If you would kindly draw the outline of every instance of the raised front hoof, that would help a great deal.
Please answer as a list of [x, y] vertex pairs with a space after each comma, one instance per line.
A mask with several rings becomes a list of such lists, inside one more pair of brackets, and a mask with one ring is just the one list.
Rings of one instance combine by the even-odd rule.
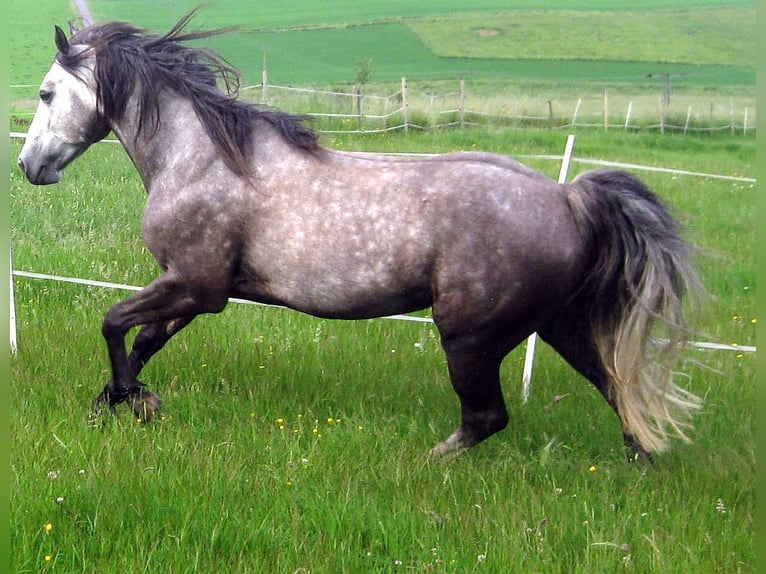
[[129, 397], [130, 404], [137, 419], [143, 422], [150, 422], [154, 417], [157, 411], [159, 411], [162, 405], [159, 395], [145, 390], [141, 390], [133, 394]]

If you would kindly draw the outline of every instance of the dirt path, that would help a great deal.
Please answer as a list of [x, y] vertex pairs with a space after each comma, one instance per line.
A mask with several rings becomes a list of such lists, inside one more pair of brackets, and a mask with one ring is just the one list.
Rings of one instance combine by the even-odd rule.
[[74, 4], [82, 19], [85, 26], [89, 25], [93, 23], [93, 18], [89, 8], [85, 0], [74, 0]]

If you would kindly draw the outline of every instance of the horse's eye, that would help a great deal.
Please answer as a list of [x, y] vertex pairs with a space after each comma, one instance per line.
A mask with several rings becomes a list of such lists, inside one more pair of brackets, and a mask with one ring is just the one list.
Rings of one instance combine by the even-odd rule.
[[53, 94], [52, 90], [41, 89], [39, 93], [40, 100], [44, 103], [48, 104], [52, 100]]

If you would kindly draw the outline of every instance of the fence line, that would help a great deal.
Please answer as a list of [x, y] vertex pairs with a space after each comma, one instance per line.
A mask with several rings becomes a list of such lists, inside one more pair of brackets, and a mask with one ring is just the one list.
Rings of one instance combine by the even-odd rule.
[[[267, 104], [279, 101], [287, 110], [292, 107], [303, 108], [306, 115], [341, 121], [356, 117], [357, 129], [331, 128], [332, 133], [359, 133], [385, 131], [392, 129], [436, 129], [460, 126], [519, 123], [534, 123], [561, 130], [577, 127], [605, 129], [674, 131], [686, 133], [727, 131], [745, 134], [755, 131], [755, 106], [746, 105], [736, 113], [732, 97], [727, 104], [711, 101], [707, 111], [699, 103], [700, 97], [694, 97], [696, 105], [672, 106], [666, 98], [615, 96], [606, 90], [600, 95], [577, 99], [573, 112], [568, 115], [561, 99], [536, 98], [538, 102], [544, 102], [545, 113], [530, 113], [520, 109], [514, 112], [474, 109], [466, 104], [468, 97], [464, 81], [460, 79], [460, 91], [441, 94], [430, 92], [420, 93], [408, 87], [406, 78], [402, 78], [402, 89], [387, 95], [366, 94], [360, 85], [349, 92], [263, 84], [245, 86], [241, 91], [251, 93], [255, 99]], [[486, 102], [496, 100], [495, 104], [505, 109], [514, 97], [474, 96], [473, 100], [484, 100], [484, 106], [494, 107]], [[302, 104], [275, 96], [274, 91], [289, 94], [299, 94], [313, 100]], [[406, 118], [394, 128], [386, 126], [386, 119], [398, 114]], [[313, 106], [356, 108], [347, 112], [333, 111], [318, 111]], [[364, 112], [365, 103], [384, 107], [382, 112], [374, 113]], [[624, 115], [616, 112], [615, 101], [627, 99]], [[369, 126], [369, 121], [383, 120], [383, 126]], [[447, 109], [435, 109], [436, 102], [443, 102]], [[443, 116], [458, 116], [456, 120], [441, 121]], [[638, 111], [638, 100], [643, 100], [644, 113]], [[421, 117], [420, 122], [410, 122], [411, 115]], [[394, 111], [389, 111], [390, 106], [404, 103]], [[727, 122], [716, 124], [722, 116]], [[597, 110], [584, 110], [595, 105]], [[554, 114], [554, 101], [558, 110]], [[450, 101], [458, 102], [450, 107]], [[689, 97], [677, 96], [681, 100]]]
[[[366, 93], [363, 86], [356, 86], [351, 91], [327, 90], [262, 83], [244, 86], [240, 89], [241, 97], [321, 119], [324, 124], [317, 131], [328, 133], [371, 133], [415, 129], [440, 129], [484, 125], [531, 125], [559, 130], [586, 128], [609, 130], [646, 130], [677, 133], [724, 132], [751, 134], [756, 131], [756, 107], [746, 98], [736, 107], [733, 98], [710, 98], [705, 104], [705, 96], [674, 95], [672, 106], [663, 96], [615, 94], [605, 90], [601, 94], [582, 97], [533, 97], [510, 93], [506, 95], [473, 95], [468, 93], [463, 80], [459, 82], [459, 91], [437, 93], [409, 87], [406, 78], [402, 78], [401, 88], [384, 95]], [[12, 99], [22, 108], [32, 108], [36, 101], [36, 85], [10, 85], [11, 90], [29, 91], [28, 98], [18, 96]], [[13, 116], [33, 116], [33, 110], [13, 109]]]
[[[93, 287], [132, 291], [140, 291], [144, 287], [125, 284], [63, 276], [18, 270], [12, 270], [12, 276], [41, 280], [45, 280], [89, 286]], [[723, 350], [747, 353], [757, 353], [757, 346], [751, 346], [699, 341], [687, 343], [689, 347], [705, 350]], [[433, 319], [429, 317], [421, 317], [410, 315], [388, 315], [379, 319], [433, 324]], [[244, 299], [230, 298], [229, 302], [237, 304], [245, 304], [280, 309], [288, 309], [282, 306], [256, 302]], [[15, 355], [15, 347], [13, 350]]]

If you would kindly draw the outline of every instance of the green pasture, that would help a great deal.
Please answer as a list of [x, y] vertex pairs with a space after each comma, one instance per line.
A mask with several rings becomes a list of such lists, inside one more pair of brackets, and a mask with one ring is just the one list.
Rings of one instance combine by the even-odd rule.
[[[407, 572], [686, 573], [755, 571], [755, 353], [688, 349], [677, 375], [705, 401], [689, 445], [677, 442], [650, 467], [625, 463], [618, 422], [599, 394], [545, 345], [539, 346], [530, 402], [520, 400], [524, 348], [516, 349], [503, 364], [504, 391], [511, 416], [509, 428], [451, 462], [427, 460], [426, 451], [455, 428], [459, 414], [436, 331], [430, 324], [383, 320], [348, 322], [321, 320], [278, 308], [232, 304], [221, 315], [201, 317], [176, 336], [146, 368], [141, 378], [165, 400], [161, 416], [149, 426], [138, 423], [123, 406], [114, 417], [91, 424], [88, 405], [107, 380], [109, 367], [100, 330], [105, 310], [130, 292], [19, 276], [14, 278], [19, 349], [10, 366], [10, 572], [123, 573], [143, 572], [330, 573]], [[450, 91], [461, 74], [489, 108], [506, 109], [513, 100], [551, 99], [551, 87], [575, 101], [584, 91], [639, 94], [656, 103], [661, 85], [645, 73], [686, 72], [674, 86], [679, 102], [754, 105], [754, 2], [641, 0], [628, 5], [600, 0], [555, 0], [541, 16], [538, 3], [516, 0], [445, 1], [295, 2], [226, 0], [205, 3], [196, 23], [205, 27], [243, 25], [245, 32], [215, 39], [213, 45], [242, 70], [244, 84], [260, 82], [264, 52], [271, 82], [330, 87], [352, 85], [361, 59], [372, 59], [370, 92], [393, 89], [405, 74], [427, 92]], [[22, 142], [10, 140], [10, 212], [13, 267], [17, 270], [142, 286], [158, 273], [142, 241], [140, 220], [146, 195], [130, 162], [118, 144], [97, 144], [67, 170], [60, 185], [29, 186], [14, 164]], [[698, 265], [709, 295], [694, 318], [699, 340], [742, 346], [756, 346], [755, 183], [706, 176], [635, 170], [669, 204], [700, 251]], [[693, 135], [578, 129], [570, 178], [595, 166], [584, 161], [593, 159], [747, 178], [756, 177], [755, 138], [725, 133]], [[562, 154], [567, 133], [558, 130], [494, 128], [370, 135], [323, 134], [321, 143], [334, 148], [397, 153], [484, 150], [510, 155], [555, 178], [560, 162], [536, 156]], [[10, 4], [9, 65], [11, 88], [12, 112], [29, 109], [53, 55], [53, 24], [64, 25], [73, 15], [72, 3], [44, 0]], [[586, 11], [594, 29], [606, 24], [632, 46], [611, 58], [584, 32], [526, 44], [537, 56], [505, 43], [517, 13], [523, 25], [581, 21]], [[125, 19], [163, 32], [198, 1], [89, 1], [97, 20]], [[660, 14], [666, 16], [667, 57], [654, 62], [658, 43], [642, 30]], [[711, 31], [704, 15], [727, 13], [726, 25]], [[30, 115], [12, 115], [11, 130], [25, 131]], [[496, 37], [474, 33], [484, 28], [502, 29]]]
[[[466, 78], [495, 80], [504, 83], [623, 84], [640, 90], [657, 83], [645, 80], [648, 73], [686, 74], [682, 83], [698, 87], [755, 85], [755, 5], [751, 2], [641, 2], [616, 10], [613, 2], [573, 0], [548, 4], [542, 13], [529, 3], [480, 0], [467, 11], [464, 2], [383, 2], [355, 3], [345, 0], [327, 3], [294, 1], [287, 10], [282, 2], [244, 3], [232, 0], [204, 4], [196, 25], [207, 27], [238, 25], [243, 31], [209, 42], [241, 70], [245, 84], [260, 83], [264, 60], [272, 83], [288, 85], [354, 84], [358, 62], [371, 61], [372, 83], [396, 82], [404, 75], [414, 81]], [[37, 84], [52, 58], [52, 25], [63, 25], [74, 15], [63, 3], [46, 0], [29, 16], [26, 5], [12, 5], [12, 17], [22, 28], [11, 27], [11, 56], [11, 84]], [[191, 1], [153, 2], [127, 0], [122, 2], [89, 2], [96, 20], [124, 19], [157, 31], [167, 30], [180, 16], [199, 4]], [[498, 32], [493, 36], [484, 35], [487, 30]]]
[[[150, 425], [138, 424], [124, 407], [116, 416], [91, 427], [87, 406], [109, 377], [100, 327], [105, 310], [128, 292], [59, 282], [15, 277], [19, 350], [11, 365], [11, 551], [13, 572], [350, 572], [671, 572], [752, 572], [755, 568], [754, 354], [741, 352], [689, 350], [678, 370], [687, 387], [706, 398], [690, 445], [677, 443], [652, 466], [630, 466], [624, 460], [618, 422], [595, 390], [544, 345], [539, 347], [530, 403], [521, 403], [522, 347], [503, 363], [503, 380], [512, 422], [506, 430], [452, 462], [429, 462], [425, 452], [457, 425], [458, 405], [448, 381], [436, 331], [428, 324], [382, 320], [347, 322], [320, 320], [282, 309], [232, 304], [221, 315], [201, 317], [179, 334], [147, 367], [142, 378], [166, 402], [160, 418]], [[41, 188], [27, 184], [13, 164], [21, 142], [11, 141], [10, 196], [14, 269], [142, 286], [157, 273], [139, 235], [145, 193], [128, 159], [117, 144], [97, 144], [68, 169], [61, 184]], [[700, 269], [710, 294], [696, 320], [700, 340], [755, 346], [754, 184], [708, 177], [637, 171], [686, 225], [688, 237], [701, 248]], [[755, 141], [741, 137], [595, 133], [587, 130], [576, 135], [575, 160], [600, 159], [742, 177], [755, 176]], [[458, 130], [431, 134], [323, 137], [324, 145], [348, 149], [414, 153], [480, 148], [512, 155], [555, 178], [559, 162], [528, 155], [562, 153], [565, 135], [549, 131]], [[571, 177], [591, 167], [574, 161]]]
[[[692, 84], [754, 84], [755, 6], [746, 4], [726, 9], [701, 7], [697, 2], [670, 7], [652, 3], [636, 6], [632, 12], [614, 11], [611, 4], [597, 3], [586, 13], [587, 3], [564, 3], [562, 10], [547, 5], [545, 13], [496, 2], [477, 2], [467, 14], [464, 3], [445, 2], [351, 3], [339, 2], [334, 6], [298, 3], [281, 18], [258, 4], [231, 14], [234, 3], [225, 3], [200, 15], [207, 25], [235, 25], [243, 27], [243, 33], [213, 40], [212, 44], [241, 70], [246, 82], [259, 83], [265, 59], [271, 82], [289, 85], [353, 83], [358, 62], [371, 60], [374, 82], [389, 82], [405, 76], [415, 81], [456, 78], [490, 78], [524, 82], [554, 79], [558, 82], [622, 82], [642, 85], [647, 73], [685, 73]], [[132, 3], [95, 3], [94, 13], [101, 19], [125, 18], [155, 29], [167, 29], [169, 14], [181, 10], [146, 10], [139, 1], [134, 13]], [[485, 36], [483, 30], [497, 30], [497, 36]]]
[[410, 26], [434, 53], [442, 57], [550, 60], [583, 60], [664, 63], [730, 65], [754, 68], [754, 43], [756, 32], [755, 5], [741, 7], [678, 9], [635, 12], [615, 11], [560, 11], [552, 10], [504, 12], [489, 17], [485, 14], [458, 15], [414, 20]]
[[[56, 0], [41, 0], [35, 3], [35, 9], [31, 11], [29, 3], [14, 0], [7, 6], [8, 22], [6, 28], [8, 36], [8, 60], [9, 66], [8, 77], [11, 85], [34, 85], [34, 93], [51, 64], [55, 53], [54, 38], [54, 25], [66, 27], [68, 21], [73, 18], [73, 9], [69, 3]], [[19, 95], [12, 88], [10, 92], [11, 102]]]
[[[714, 64], [683, 64], [635, 60], [623, 61], [618, 58], [596, 59], [575, 56], [564, 59], [517, 57], [442, 57], [430, 50], [417, 33], [418, 28], [399, 23], [386, 23], [344, 28], [330, 28], [276, 32], [251, 32], [216, 38], [210, 42], [221, 54], [230, 54], [229, 59], [242, 71], [244, 82], [260, 83], [264, 54], [271, 83], [287, 85], [354, 83], [359, 62], [371, 60], [372, 82], [393, 82], [405, 76], [412, 81], [456, 79], [492, 79], [517, 82], [548, 82], [554, 79], [565, 84], [578, 83], [632, 83], [643, 88], [647, 84], [646, 75], [652, 73], [686, 73], [691, 84], [754, 84], [754, 71], [751, 67]], [[442, 26], [439, 32], [449, 38], [453, 33]]]
[[[96, 18], [102, 20], [125, 19], [153, 27], [164, 27], [172, 23], [177, 15], [199, 6], [203, 7], [206, 20], [214, 25], [243, 26], [259, 29], [311, 28], [321, 26], [337, 26], [366, 24], [371, 22], [438, 17], [455, 14], [484, 13], [490, 17], [498, 12], [540, 9], [540, 3], [527, 0], [475, 0], [468, 5], [462, 0], [429, 0], [414, 2], [410, 0], [372, 0], [365, 2], [350, 0], [329, 0], [322, 2], [312, 2], [308, 0], [292, 0], [288, 7], [283, 0], [263, 0], [256, 3], [243, 2], [239, 0], [213, 0], [202, 4], [193, 0], [121, 0], [117, 2], [96, 0], [89, 3]], [[628, 3], [617, 3], [606, 0], [555, 0], [544, 3], [547, 10], [637, 12], [686, 9], [692, 10], [724, 6], [753, 6], [752, 0], [684, 0], [675, 2], [667, 0], [641, 0]]]

